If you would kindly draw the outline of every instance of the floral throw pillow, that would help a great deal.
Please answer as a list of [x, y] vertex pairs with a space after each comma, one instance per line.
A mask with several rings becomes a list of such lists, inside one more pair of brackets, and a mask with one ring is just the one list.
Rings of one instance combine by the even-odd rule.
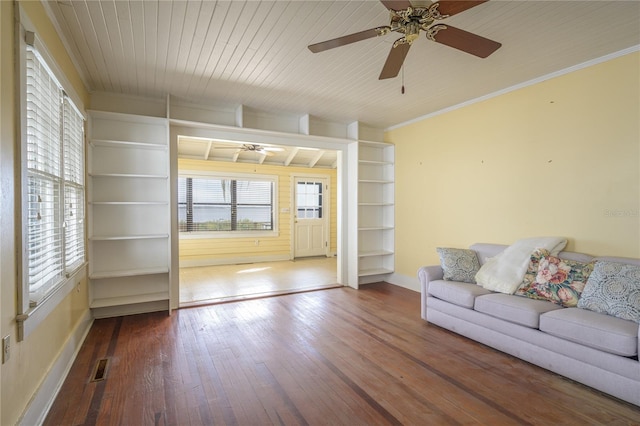
[[640, 266], [606, 261], [597, 261], [594, 270], [589, 279], [579, 302], [578, 307], [640, 323]]
[[445, 280], [471, 283], [475, 283], [475, 275], [480, 268], [479, 262], [475, 251], [468, 249], [444, 248], [436, 248], [438, 253], [443, 271], [443, 276]]
[[576, 307], [587, 281], [594, 268], [593, 262], [587, 263], [562, 259], [551, 255], [547, 250], [539, 249], [532, 253], [529, 266], [522, 283], [514, 294], [540, 300], [547, 300], [565, 307]]

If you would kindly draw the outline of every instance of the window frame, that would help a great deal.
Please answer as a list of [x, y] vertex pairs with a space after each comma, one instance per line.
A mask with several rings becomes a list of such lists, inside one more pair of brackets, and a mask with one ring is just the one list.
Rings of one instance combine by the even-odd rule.
[[[179, 231], [180, 226], [177, 224], [178, 234], [180, 239], [209, 239], [232, 238], [257, 237], [264, 238], [275, 237], [279, 237], [279, 222], [278, 217], [279, 207], [279, 199], [278, 192], [279, 180], [277, 175], [268, 175], [241, 173], [227, 173], [204, 171], [179, 171], [178, 178], [211, 179], [246, 181], [254, 181], [269, 182], [273, 185], [272, 204], [273, 230], [249, 230], [207, 231]], [[179, 209], [180, 203], [177, 197], [176, 209]]]
[[[18, 208], [16, 212], [16, 243], [18, 250], [17, 263], [18, 267], [17, 294], [18, 303], [16, 321], [18, 326], [17, 341], [24, 340], [66, 297], [74, 289], [87, 277], [86, 219], [86, 146], [85, 142], [86, 122], [86, 115], [82, 101], [54, 59], [36, 33], [30, 30], [33, 26], [21, 7], [19, 7], [19, 22], [16, 26], [16, 36], [17, 54], [16, 69], [17, 77], [16, 94], [18, 109], [17, 116], [19, 120], [19, 136], [17, 140], [17, 158], [16, 166], [20, 178], [16, 184], [16, 204]], [[28, 230], [29, 194], [28, 181], [32, 175], [27, 165], [27, 50], [30, 45], [60, 90], [60, 139], [59, 143], [61, 154], [65, 143], [65, 134], [62, 128], [66, 116], [65, 107], [67, 102], [82, 121], [80, 160], [82, 168], [74, 182], [69, 182], [64, 170], [65, 162], [61, 155], [60, 166], [62, 170], [57, 179], [60, 184], [58, 204], [59, 208], [58, 217], [61, 229], [62, 270], [57, 279], [40, 292], [32, 294], [29, 282], [29, 234]], [[67, 248], [65, 244], [66, 233], [65, 224], [65, 198], [66, 192], [65, 183], [76, 190], [81, 189], [82, 206], [76, 206], [83, 216], [76, 225], [83, 232], [78, 243], [81, 248], [82, 256], [71, 264], [67, 263], [65, 259]]]

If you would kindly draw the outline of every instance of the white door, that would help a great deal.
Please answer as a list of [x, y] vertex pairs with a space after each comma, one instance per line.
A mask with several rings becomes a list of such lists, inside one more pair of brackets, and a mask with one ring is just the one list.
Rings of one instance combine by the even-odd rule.
[[326, 178], [295, 177], [294, 182], [294, 258], [326, 255], [328, 251], [328, 238], [327, 234], [329, 213], [327, 207], [328, 186]]

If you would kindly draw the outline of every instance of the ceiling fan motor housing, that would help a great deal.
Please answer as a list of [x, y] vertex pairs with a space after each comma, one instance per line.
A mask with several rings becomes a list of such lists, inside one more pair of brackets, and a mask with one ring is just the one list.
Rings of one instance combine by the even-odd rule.
[[447, 15], [442, 15], [438, 10], [439, 3], [435, 3], [428, 8], [415, 8], [409, 7], [400, 11], [390, 10], [391, 20], [390, 25], [391, 31], [399, 32], [405, 34], [402, 38], [397, 40], [394, 44], [394, 48], [401, 44], [410, 44], [419, 37], [420, 29], [429, 34], [429, 28], [436, 20], [440, 20], [449, 16]]

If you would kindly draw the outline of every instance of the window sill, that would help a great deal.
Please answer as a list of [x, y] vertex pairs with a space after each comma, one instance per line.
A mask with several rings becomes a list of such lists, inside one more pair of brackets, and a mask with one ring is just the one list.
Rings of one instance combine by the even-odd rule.
[[38, 303], [37, 306], [30, 308], [26, 313], [18, 315], [16, 319], [18, 326], [18, 333], [17, 340], [22, 341], [32, 333], [58, 306], [74, 289], [86, 275], [87, 271], [87, 261], [81, 267], [77, 268], [73, 274], [65, 280], [43, 300]]

